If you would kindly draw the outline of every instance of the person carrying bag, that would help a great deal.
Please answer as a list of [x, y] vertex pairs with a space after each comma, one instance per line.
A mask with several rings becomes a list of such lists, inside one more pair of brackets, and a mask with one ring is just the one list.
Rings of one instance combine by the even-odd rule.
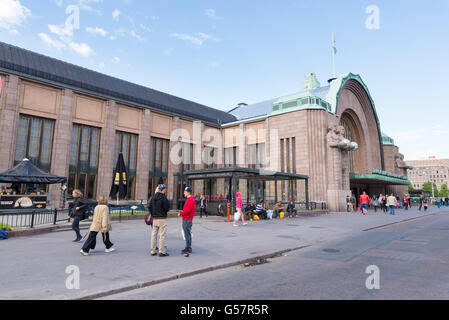
[[109, 209], [107, 205], [108, 201], [107, 197], [100, 197], [98, 204], [95, 208], [94, 211], [93, 221], [90, 227], [89, 231], [89, 235], [84, 245], [80, 251], [81, 255], [85, 256], [89, 255], [89, 250], [95, 249], [96, 243], [96, 238], [98, 233], [101, 232], [103, 236], [103, 241], [106, 247], [105, 252], [108, 253], [115, 251], [115, 248], [113, 248], [113, 244], [109, 238], [109, 233], [112, 229], [109, 213]]

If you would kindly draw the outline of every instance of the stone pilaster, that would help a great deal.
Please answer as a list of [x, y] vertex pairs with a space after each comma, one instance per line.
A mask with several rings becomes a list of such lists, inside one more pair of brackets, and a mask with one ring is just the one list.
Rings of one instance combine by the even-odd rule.
[[[171, 150], [180, 143], [176, 138], [173, 142], [171, 138], [169, 145], [169, 152], [168, 173], [167, 192], [167, 196], [169, 200], [173, 200], [173, 206], [176, 207], [176, 201], [178, 196], [176, 191], [178, 179], [175, 174], [179, 172], [180, 165], [172, 161], [175, 160], [179, 160], [177, 154], [172, 154], [173, 152], [176, 153], [176, 150]], [[173, 117], [172, 122], [172, 131], [179, 129], [181, 127], [180, 118], [178, 117]]]
[[[65, 89], [62, 90], [61, 105], [60, 103], [58, 118], [55, 123], [52, 158], [51, 165], [51, 173], [58, 176], [69, 177], [69, 172], [70, 154], [73, 123], [72, 122], [72, 111], [74, 99], [73, 91]], [[55, 208], [60, 208], [61, 195], [60, 184], [55, 185], [50, 185], [51, 202]]]
[[0, 108], [0, 126], [1, 130], [0, 141], [0, 172], [3, 172], [11, 168], [14, 162], [15, 152], [15, 148], [17, 140], [17, 131], [19, 119], [19, 106], [20, 84], [20, 78], [14, 75], [9, 75], [2, 78], [5, 82], [2, 86], [2, 94]]
[[112, 184], [114, 165], [115, 134], [117, 122], [117, 117], [118, 109], [117, 111], [116, 101], [110, 100], [106, 103], [106, 109], [105, 124], [101, 132], [98, 178], [97, 189], [97, 197], [104, 196], [109, 197], [109, 195]]
[[139, 136], [138, 149], [137, 159], [136, 178], [136, 200], [147, 200], [148, 198], [149, 173], [150, 167], [150, 161], [151, 127], [151, 111], [147, 109], [143, 109], [143, 115], [141, 132]]

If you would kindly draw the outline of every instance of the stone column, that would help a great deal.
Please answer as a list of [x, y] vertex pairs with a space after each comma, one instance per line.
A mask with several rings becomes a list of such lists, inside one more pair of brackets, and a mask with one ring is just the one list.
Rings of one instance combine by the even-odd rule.
[[[175, 164], [172, 160], [178, 160], [178, 154], [171, 155], [173, 151], [172, 150], [179, 142], [177, 138], [175, 141], [170, 140], [169, 147], [169, 154], [167, 186], [168, 190], [167, 191], [167, 198], [173, 201], [173, 207], [176, 208], [177, 193], [176, 191], [178, 179], [175, 179], [175, 174], [179, 172], [180, 166], [179, 164]], [[173, 117], [172, 122], [172, 131], [179, 129], [181, 125], [179, 117]]]
[[17, 131], [19, 119], [19, 106], [20, 84], [20, 78], [14, 75], [8, 75], [2, 79], [6, 78], [6, 82], [3, 86], [0, 108], [0, 126], [1, 130], [0, 141], [0, 172], [3, 172], [11, 168], [14, 162], [15, 154], [15, 148], [17, 140]]
[[150, 160], [151, 128], [151, 111], [147, 109], [143, 109], [143, 115], [141, 132], [139, 136], [137, 159], [136, 178], [136, 200], [147, 200], [148, 198], [149, 173], [150, 167]]
[[108, 198], [112, 184], [114, 166], [115, 136], [117, 121], [117, 109], [116, 102], [110, 99], [106, 104], [106, 109], [105, 124], [101, 132], [100, 152], [99, 159], [97, 190], [97, 197], [104, 196]]
[[[72, 111], [74, 100], [74, 95], [73, 91], [66, 89], [62, 89], [61, 105], [60, 103], [58, 118], [55, 123], [52, 158], [51, 165], [51, 173], [58, 176], [69, 177], [69, 168], [71, 147], [72, 131], [73, 126], [72, 117]], [[50, 196], [53, 207], [60, 208], [61, 194], [60, 184], [50, 185]]]

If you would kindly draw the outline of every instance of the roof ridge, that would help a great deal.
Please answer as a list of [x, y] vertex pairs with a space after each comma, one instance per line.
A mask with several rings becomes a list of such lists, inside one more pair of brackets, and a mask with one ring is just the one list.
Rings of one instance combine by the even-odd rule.
[[[207, 106], [203, 104], [168, 93], [126, 80], [110, 75], [93, 70], [62, 60], [40, 53], [14, 45], [13, 45], [0, 41], [0, 46], [3, 46], [7, 49], [12, 49], [17, 50], [32, 56], [37, 56], [46, 60], [56, 62], [65, 67], [72, 68], [95, 75], [108, 78], [108, 79], [116, 81], [145, 90], [151, 91], [151, 93], [158, 94], [167, 98], [190, 103], [212, 111], [217, 112], [224, 116], [235, 117], [223, 110]], [[59, 75], [52, 70], [54, 72], [46, 72], [41, 70], [37, 70], [33, 67], [28, 67], [28, 68], [41, 73], [45, 73], [66, 79], [66, 80], [76, 82], [74, 79], [68, 79]], [[176, 107], [170, 104], [166, 105], [155, 101], [152, 104], [173, 109], [177, 109]], [[222, 122], [226, 122], [226, 119], [215, 119], [217, 114], [212, 117], [204, 115], [202, 116], [205, 118], [217, 120], [218, 123]], [[99, 89], [110, 91], [113, 91], [104, 86], [95, 86]], [[125, 93], [115, 92], [120, 95], [124, 95]], [[144, 100], [144, 99], [136, 97], [134, 98]], [[189, 110], [185, 111], [189, 113]]]

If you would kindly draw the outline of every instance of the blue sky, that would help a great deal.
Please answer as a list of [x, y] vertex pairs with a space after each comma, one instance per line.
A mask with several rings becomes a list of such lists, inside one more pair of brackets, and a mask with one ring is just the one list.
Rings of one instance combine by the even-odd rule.
[[[448, 102], [449, 80], [449, 0], [417, 1], [393, 0], [386, 1], [370, 0], [334, 1], [248, 0], [203, 0], [0, 0], [0, 40], [12, 44], [120, 78], [220, 109], [226, 110], [240, 102], [254, 103], [300, 91], [302, 81], [306, 72], [315, 72], [323, 86], [332, 75], [331, 32], [335, 33], [337, 44], [336, 69], [338, 74], [349, 72], [360, 74], [367, 85], [374, 100], [383, 131], [392, 137], [408, 160], [431, 156], [449, 158], [449, 106]], [[65, 24], [72, 11], [67, 14], [66, 10], [71, 4], [80, 9], [79, 28], [68, 30]], [[370, 15], [366, 10], [371, 4], [379, 8], [379, 29], [367, 29], [366, 21]]]

